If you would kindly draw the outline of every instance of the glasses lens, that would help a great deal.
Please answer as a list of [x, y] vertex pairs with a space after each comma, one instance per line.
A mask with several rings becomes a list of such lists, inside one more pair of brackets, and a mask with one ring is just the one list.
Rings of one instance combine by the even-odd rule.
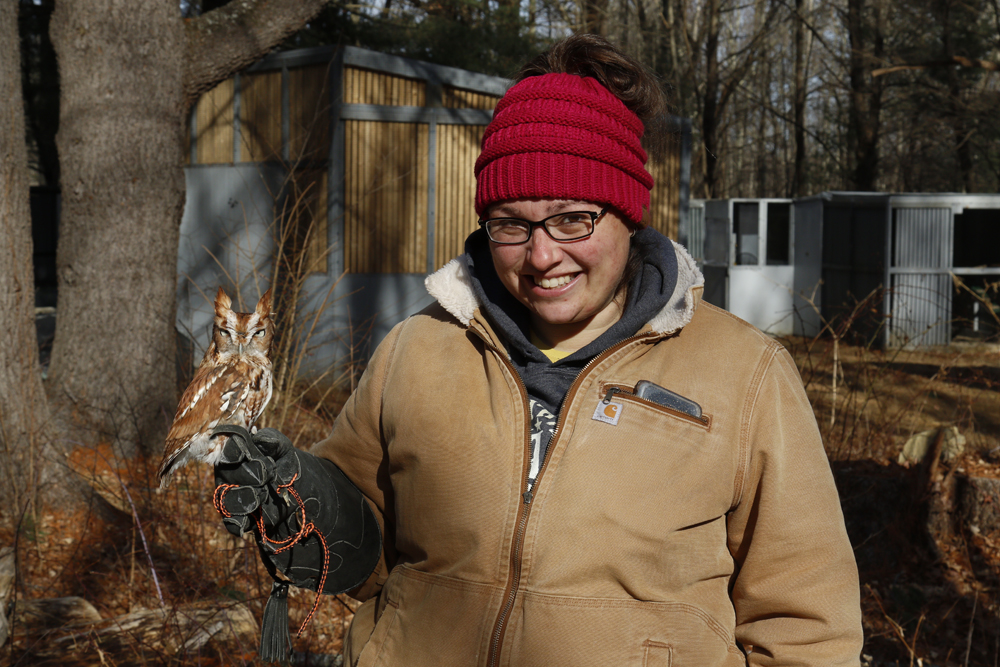
[[589, 212], [570, 212], [551, 217], [545, 220], [545, 226], [553, 238], [559, 240], [572, 240], [589, 235], [593, 230], [593, 218]]
[[525, 221], [517, 219], [511, 219], [499, 218], [490, 220], [486, 224], [488, 235], [494, 242], [501, 243], [520, 243], [528, 240], [530, 227]]

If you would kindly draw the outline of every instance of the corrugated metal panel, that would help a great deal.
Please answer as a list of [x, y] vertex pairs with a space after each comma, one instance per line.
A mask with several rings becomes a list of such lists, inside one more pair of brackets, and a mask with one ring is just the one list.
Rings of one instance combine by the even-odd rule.
[[260, 162], [280, 159], [282, 154], [281, 111], [281, 71], [241, 76], [240, 120], [241, 162]]
[[395, 106], [426, 106], [426, 82], [353, 67], [346, 67], [344, 71], [344, 89], [343, 102], [349, 104], [369, 104]]
[[464, 251], [464, 239], [477, 228], [477, 217], [473, 206], [475, 193], [474, 165], [480, 151], [480, 146], [485, 126], [438, 125], [437, 130], [435, 245], [434, 267], [439, 268]]
[[893, 275], [892, 306], [892, 316], [890, 320], [890, 345], [897, 346], [914, 347], [920, 345], [944, 345], [950, 343], [951, 280], [949, 275], [915, 274], [908, 273]]
[[892, 306], [889, 337], [891, 345], [913, 346], [946, 344], [950, 342], [951, 280], [949, 274], [941, 274], [937, 270], [949, 268], [952, 256], [953, 220], [951, 208], [903, 208], [894, 210], [893, 269], [927, 269], [927, 273], [921, 272], [894, 273], [892, 280]]
[[696, 261], [700, 262], [704, 261], [705, 228], [705, 210], [703, 206], [693, 206], [689, 208], [689, 245], [688, 249], [690, 253]]
[[[234, 83], [232, 79], [226, 79], [199, 99], [195, 112], [196, 160], [198, 164], [223, 164], [233, 162], [233, 123]], [[187, 151], [188, 159], [191, 151]]]
[[919, 209], [901, 208], [894, 211], [895, 218], [894, 233], [894, 252], [893, 267], [902, 267], [947, 268], [951, 263], [953, 228], [951, 208], [933, 208]]
[[473, 91], [457, 88], [450, 86], [442, 86], [442, 106], [446, 108], [462, 108], [492, 110], [500, 99], [498, 97]]
[[428, 126], [424, 124], [384, 123], [369, 121], [345, 121], [345, 270], [354, 273], [422, 273], [426, 271], [427, 175], [428, 141]]

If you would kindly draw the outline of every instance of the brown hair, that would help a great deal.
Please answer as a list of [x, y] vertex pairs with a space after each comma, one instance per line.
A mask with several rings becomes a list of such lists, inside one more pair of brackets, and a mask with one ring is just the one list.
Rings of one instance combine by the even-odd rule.
[[[553, 73], [563, 73], [594, 78], [625, 104], [644, 123], [643, 147], [654, 157], [661, 156], [668, 136], [667, 125], [670, 109], [667, 96], [657, 76], [644, 65], [601, 36], [590, 34], [578, 34], [556, 43], [549, 51], [541, 54], [524, 65], [513, 78], [516, 83], [530, 77]], [[624, 299], [628, 286], [641, 270], [644, 259], [640, 248], [632, 239], [629, 256], [616, 291], [617, 297]], [[626, 222], [634, 232], [638, 227]]]
[[601, 36], [590, 34], [579, 34], [558, 42], [547, 52], [541, 54], [523, 66], [514, 77], [516, 83], [530, 77], [553, 73], [564, 73], [594, 78], [625, 104], [643, 123], [646, 129], [643, 138], [644, 147], [651, 153], [658, 153], [665, 137], [666, 123], [670, 109], [667, 97], [657, 76], [644, 65]]

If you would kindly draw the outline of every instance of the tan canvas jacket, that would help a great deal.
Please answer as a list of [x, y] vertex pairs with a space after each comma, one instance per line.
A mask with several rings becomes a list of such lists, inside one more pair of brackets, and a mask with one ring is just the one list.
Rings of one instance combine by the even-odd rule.
[[[384, 558], [368, 582], [353, 593], [364, 602], [352, 623], [345, 651], [349, 665], [644, 666], [700, 667], [747, 665], [858, 666], [862, 640], [858, 577], [830, 468], [798, 372], [783, 347], [740, 319], [699, 301], [703, 281], [690, 255], [676, 245], [681, 274], [672, 301], [639, 334], [605, 351], [586, 366], [569, 390], [533, 493], [526, 494], [530, 436], [528, 397], [499, 340], [479, 312], [463, 265], [454, 261], [427, 279], [428, 289], [440, 303], [398, 325], [381, 344], [329, 437], [312, 451], [333, 461], [358, 485], [374, 507], [383, 528]], [[610, 387], [628, 390], [645, 378], [700, 403], [706, 418], [699, 420], [628, 395], [614, 394], [616, 424], [594, 419]]]

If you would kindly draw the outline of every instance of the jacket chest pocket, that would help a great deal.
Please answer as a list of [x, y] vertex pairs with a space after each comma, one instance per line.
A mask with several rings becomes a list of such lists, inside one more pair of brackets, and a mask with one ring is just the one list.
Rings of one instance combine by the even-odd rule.
[[600, 523], [646, 539], [653, 545], [666, 536], [689, 527], [704, 525], [700, 530], [719, 531], [719, 526], [707, 526], [724, 515], [732, 504], [735, 443], [727, 443], [709, 414], [700, 419], [652, 403], [623, 392], [616, 393], [609, 402], [618, 406], [616, 424], [591, 417], [601, 406], [608, 384], [604, 384], [602, 393], [589, 392], [588, 404], [581, 404], [573, 431], [543, 485], [551, 485], [545, 500], [561, 516], [582, 518], [589, 511], [588, 524]]
[[[636, 384], [608, 381], [601, 381], [598, 386], [601, 405], [608, 405], [615, 402], [633, 403], [653, 411], [675, 419], [702, 427], [707, 430], [711, 430], [712, 420], [711, 415], [701, 410], [702, 406], [684, 397], [677, 395], [678, 402], [671, 405], [665, 404], [654, 399], [641, 397], [636, 394]], [[684, 409], [679, 403], [688, 402], [699, 411], [697, 415]]]

